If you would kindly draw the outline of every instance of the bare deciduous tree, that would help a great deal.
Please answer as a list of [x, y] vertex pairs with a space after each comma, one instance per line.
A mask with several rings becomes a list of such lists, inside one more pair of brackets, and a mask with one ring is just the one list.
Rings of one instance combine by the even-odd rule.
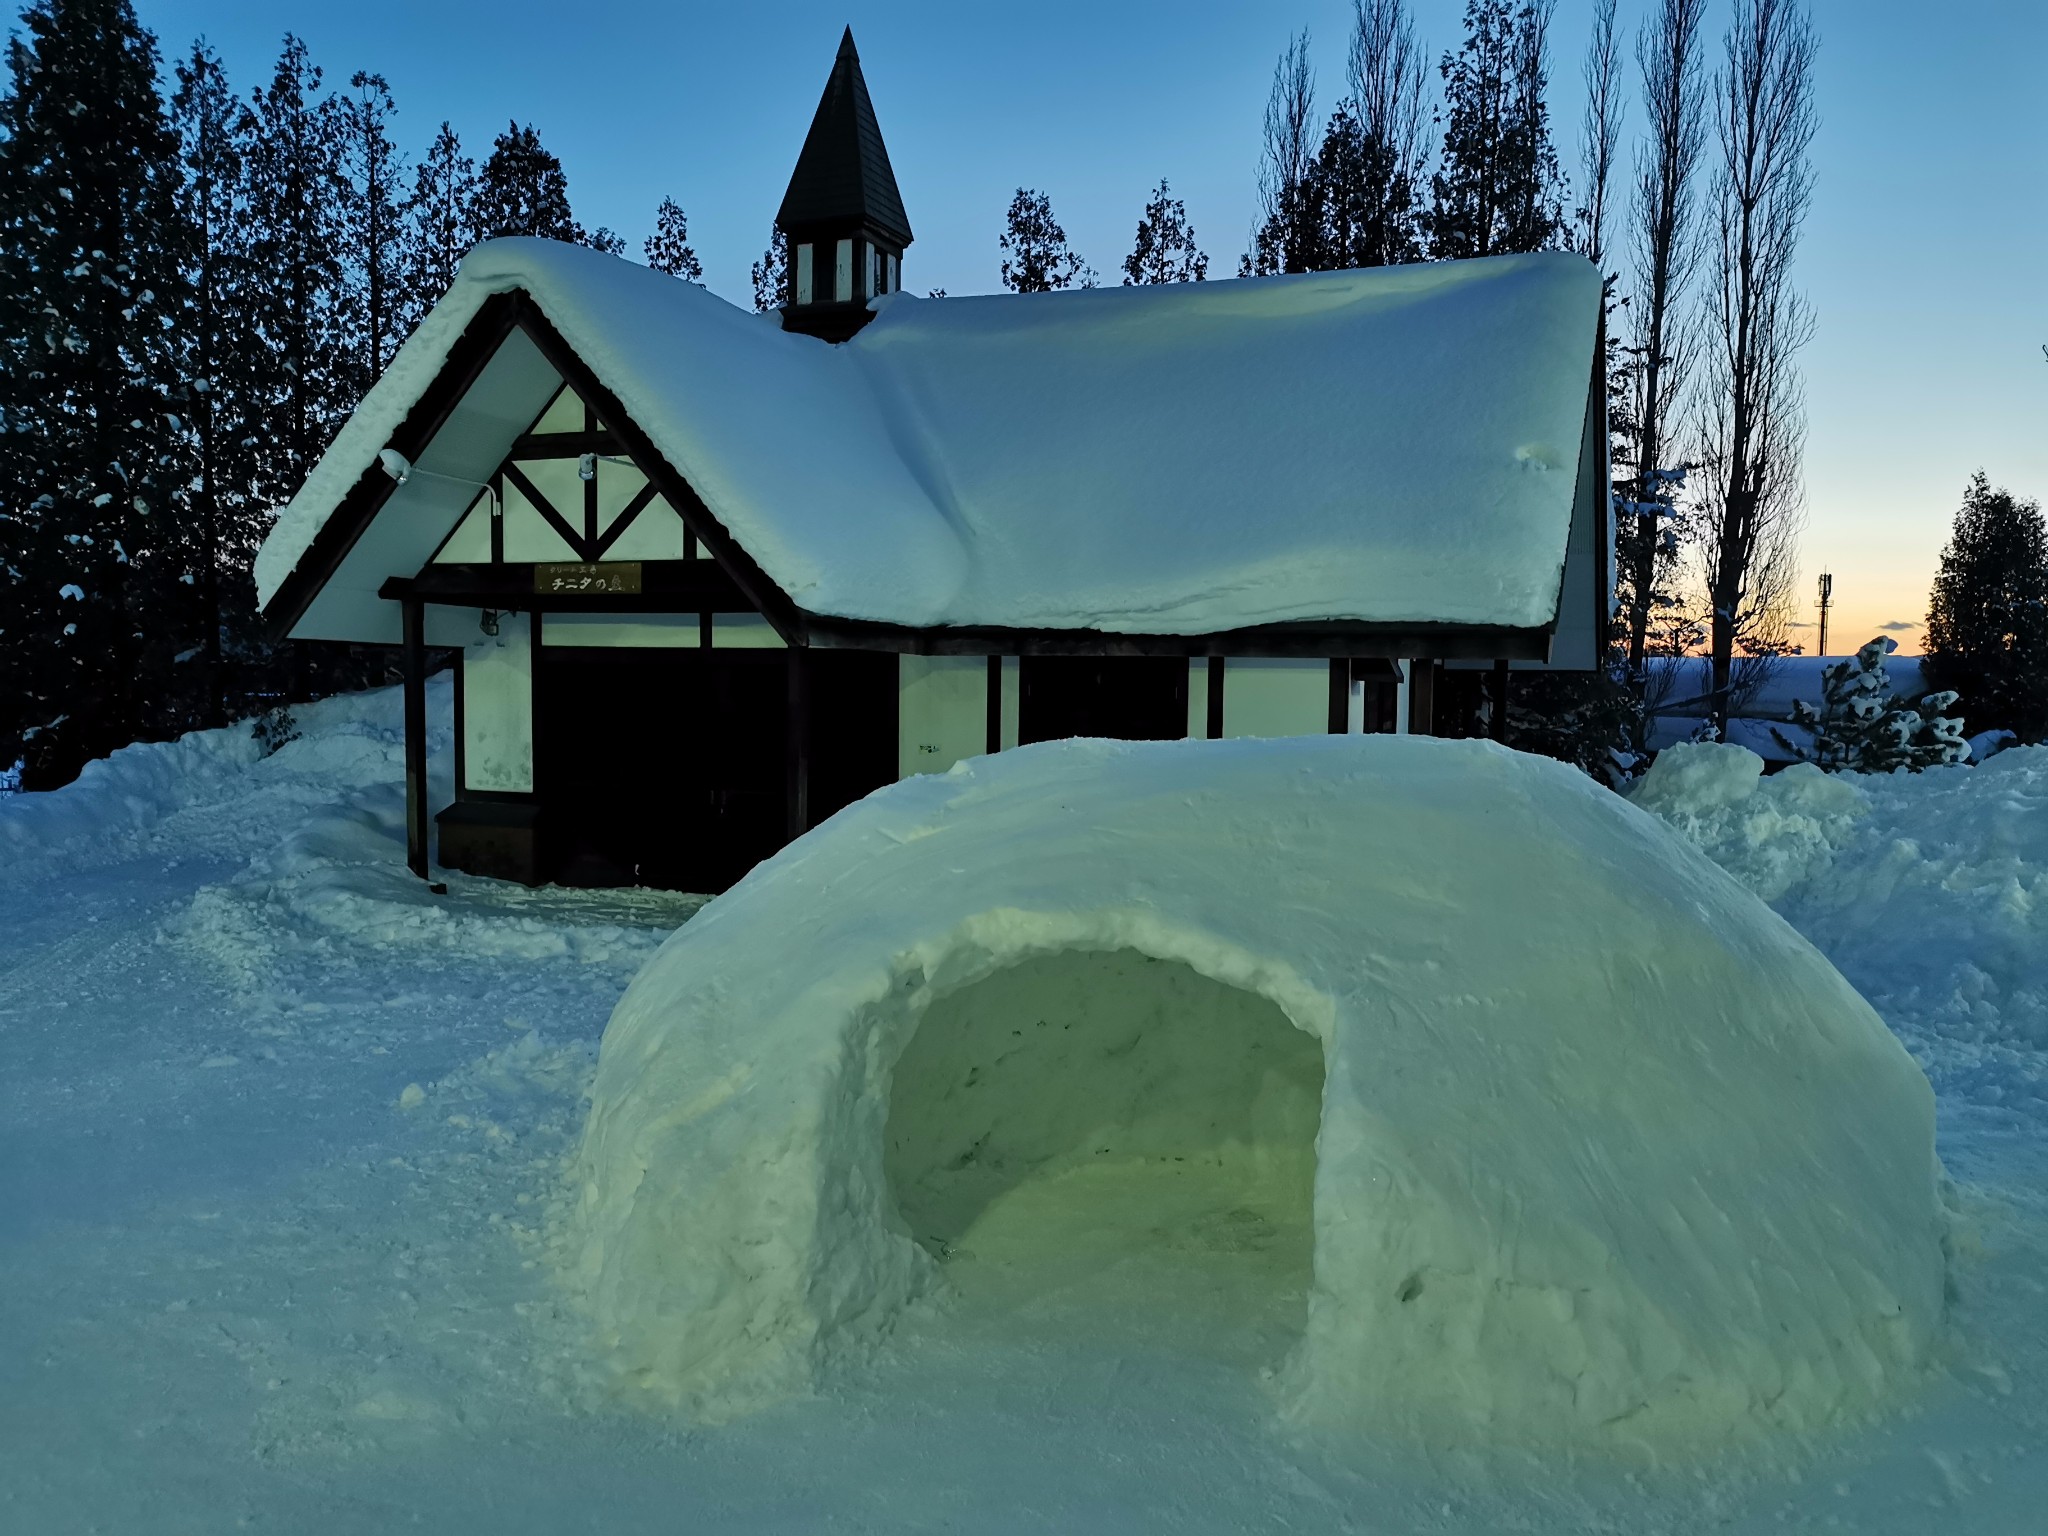
[[1716, 81], [1716, 126], [1720, 152], [1710, 250], [1709, 339], [1700, 424], [1707, 492], [1702, 509], [1700, 550], [1710, 603], [1713, 719], [1726, 720], [1732, 659], [1739, 640], [1762, 640], [1790, 598], [1803, 505], [1800, 464], [1804, 435], [1803, 394], [1795, 356], [1812, 331], [1810, 309], [1792, 285], [1792, 264], [1813, 188], [1809, 151], [1816, 124], [1812, 85], [1816, 38], [1799, 0], [1737, 0], [1722, 71]]
[[1251, 248], [1241, 262], [1240, 276], [1305, 270], [1298, 262], [1302, 237], [1302, 191], [1316, 154], [1314, 78], [1308, 55], [1310, 34], [1305, 30], [1290, 40], [1276, 67], [1264, 121], [1264, 145], [1259, 172], [1259, 214], [1252, 233]]
[[1347, 80], [1364, 135], [1385, 145], [1392, 152], [1394, 175], [1411, 187], [1419, 183], [1423, 169], [1424, 93], [1429, 64], [1416, 39], [1406, 0], [1354, 0], [1355, 25], [1348, 53]]
[[1590, 43], [1582, 72], [1587, 95], [1582, 126], [1582, 170], [1586, 184], [1586, 203], [1581, 213], [1583, 251], [1595, 265], [1604, 267], [1611, 175], [1620, 132], [1617, 68], [1616, 0], [1597, 0]]
[[1646, 141], [1637, 158], [1629, 221], [1632, 244], [1633, 289], [1627, 345], [1633, 384], [1629, 413], [1636, 436], [1636, 463], [1629, 494], [1640, 510], [1621, 540], [1630, 673], [1640, 677], [1657, 604], [1659, 565], [1676, 554], [1664, 523], [1667, 455], [1681, 398], [1696, 354], [1679, 321], [1683, 298], [1697, 265], [1695, 173], [1705, 144], [1707, 100], [1700, 33], [1707, 0], [1661, 0], [1638, 36], [1636, 51], [1646, 122]]

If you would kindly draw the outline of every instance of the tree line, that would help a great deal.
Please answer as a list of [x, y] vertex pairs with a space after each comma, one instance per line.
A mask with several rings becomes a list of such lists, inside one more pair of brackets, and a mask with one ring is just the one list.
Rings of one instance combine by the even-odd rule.
[[[0, 113], [0, 767], [20, 759], [28, 788], [66, 783], [84, 762], [133, 740], [224, 723], [281, 696], [313, 694], [382, 677], [380, 657], [270, 645], [258, 626], [250, 566], [271, 520], [478, 240], [506, 234], [537, 235], [625, 254], [619, 236], [575, 219], [563, 169], [531, 124], [509, 123], [479, 160], [445, 120], [415, 160], [398, 144], [394, 96], [382, 76], [361, 70], [333, 88], [301, 39], [287, 35], [269, 78], [239, 93], [213, 49], [199, 41], [163, 75], [157, 45], [125, 0], [35, 0], [10, 45]], [[664, 198], [642, 258], [679, 278], [702, 278], [682, 208]]]
[[[1629, 81], [1615, 0], [1598, 0], [1584, 57], [1576, 185], [1562, 163], [1549, 102], [1554, 0], [1467, 0], [1459, 42], [1430, 62], [1406, 0], [1354, 0], [1340, 97], [1322, 113], [1309, 33], [1293, 36], [1277, 61], [1264, 117], [1256, 215], [1238, 275], [1259, 276], [1551, 250], [1580, 251], [1608, 276], [1606, 379], [1617, 515], [1617, 616], [1608, 664], [1594, 676], [1516, 678], [1506, 734], [1515, 744], [1569, 758], [1604, 776], [1616, 753], [1640, 752], [1654, 681], [1649, 658], [1706, 649], [1712, 659], [1712, 713], [1722, 720], [1743, 683], [1743, 661], [1789, 651], [1803, 496], [1800, 467], [1805, 421], [1796, 358], [1811, 332], [1810, 308], [1792, 280], [1793, 257], [1811, 196], [1815, 37], [1802, 0], [1738, 0], [1717, 53], [1705, 33], [1706, 0], [1648, 0], [1631, 48], [1642, 135], [1625, 153], [1619, 137]], [[1002, 239], [1004, 285], [1023, 292], [1090, 283], [1093, 271], [1068, 245], [1044, 193], [1019, 188]], [[1140, 225], [1125, 281], [1194, 280], [1205, 268], [1182, 207], [1162, 182]], [[1439, 717], [1455, 729], [1491, 730], [1498, 708], [1474, 676], [1451, 676], [1439, 693]], [[1150, 260], [1159, 248], [1188, 253], [1180, 265]]]
[[[562, 167], [531, 124], [509, 123], [479, 159], [445, 121], [415, 159], [399, 144], [391, 89], [367, 70], [332, 89], [300, 40], [288, 36], [268, 79], [241, 93], [203, 41], [162, 74], [156, 43], [124, 0], [34, 0], [11, 47], [0, 111], [0, 765], [20, 757], [29, 786], [63, 783], [87, 760], [131, 740], [226, 722], [273, 698], [308, 695], [381, 677], [379, 658], [269, 646], [257, 623], [250, 564], [269, 522], [479, 238], [533, 234], [625, 254], [623, 239], [576, 220]], [[1812, 321], [1791, 269], [1812, 185], [1814, 35], [1801, 0], [1738, 0], [1718, 50], [1705, 34], [1705, 0], [1648, 0], [1630, 47], [1612, 0], [1597, 3], [1581, 70], [1582, 108], [1574, 175], [1564, 170], [1549, 110], [1553, 0], [1467, 0], [1459, 42], [1430, 61], [1405, 0], [1355, 0], [1338, 100], [1322, 112], [1308, 34], [1293, 37], [1277, 61], [1264, 116], [1256, 212], [1237, 271], [1249, 277], [1538, 250], [1578, 250], [1608, 274], [1606, 375], [1617, 515], [1617, 619], [1609, 664], [1593, 676], [1515, 679], [1508, 737], [1596, 770], [1640, 745], [1655, 656], [1709, 651], [1717, 716], [1740, 688], [1745, 660], [1788, 650], [1800, 515], [1803, 413], [1796, 359]], [[1095, 283], [1041, 190], [1018, 188], [998, 243], [1002, 285], [1022, 293]], [[1125, 283], [1202, 281], [1210, 270], [1184, 206], [1163, 178], [1149, 195], [1120, 275]], [[682, 207], [663, 198], [641, 259], [688, 281], [703, 278]], [[1498, 702], [1469, 674], [1449, 681], [1442, 702], [1455, 728], [1489, 729]], [[774, 233], [749, 275], [757, 309], [784, 302], [788, 250]], [[1625, 147], [1618, 129], [1632, 88], [1642, 133]]]

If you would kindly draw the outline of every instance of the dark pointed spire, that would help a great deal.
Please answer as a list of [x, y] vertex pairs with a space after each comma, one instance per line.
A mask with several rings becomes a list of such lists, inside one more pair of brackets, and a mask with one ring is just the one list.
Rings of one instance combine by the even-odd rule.
[[864, 80], [849, 25], [845, 32], [835, 62], [775, 222], [792, 239], [820, 225], [863, 225], [905, 247], [912, 241], [912, 234]]

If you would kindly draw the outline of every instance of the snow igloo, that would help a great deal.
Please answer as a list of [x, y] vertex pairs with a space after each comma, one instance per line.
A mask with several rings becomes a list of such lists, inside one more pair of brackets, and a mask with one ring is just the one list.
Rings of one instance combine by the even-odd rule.
[[704, 909], [654, 956], [618, 1004], [602, 1043], [566, 1250], [609, 1379], [627, 1392], [717, 1418], [814, 1386], [835, 1360], [881, 1339], [915, 1299], [953, 1290], [973, 1253], [1076, 1229], [1030, 1216], [1097, 1210], [1096, 1240], [1259, 1250], [1254, 1283], [1300, 1289], [1296, 1335], [1272, 1381], [1286, 1418], [1339, 1433], [1411, 1432], [1438, 1444], [1678, 1448], [1823, 1427], [1878, 1411], [1924, 1370], [1941, 1326], [1945, 1267], [1930, 1086], [1872, 1008], [1782, 920], [1655, 819], [1561, 765], [1477, 742], [1345, 736], [1277, 741], [1045, 744], [880, 790], [796, 842]]

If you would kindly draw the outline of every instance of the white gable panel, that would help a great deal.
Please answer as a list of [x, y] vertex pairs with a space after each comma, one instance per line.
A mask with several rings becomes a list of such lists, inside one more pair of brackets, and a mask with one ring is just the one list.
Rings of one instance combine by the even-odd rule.
[[532, 429], [534, 434], [551, 434], [567, 432], [579, 432], [585, 430], [585, 410], [583, 402], [572, 390], [564, 388], [555, 398]]
[[575, 562], [581, 558], [548, 521], [513, 486], [506, 487], [504, 526], [504, 554], [507, 562]]
[[489, 497], [481, 497], [433, 558], [436, 564], [465, 563], [485, 563], [491, 560], [491, 508]]
[[[513, 332], [487, 363], [455, 412], [417, 458], [415, 474], [392, 492], [291, 631], [292, 638], [399, 643], [400, 605], [378, 598], [377, 590], [390, 576], [410, 576], [424, 565], [477, 497], [476, 485], [492, 473], [560, 385], [559, 377], [524, 333]], [[376, 470], [377, 454], [438, 367], [439, 357], [418, 357], [409, 341], [385, 379], [406, 381], [415, 370], [423, 375], [409, 397], [372, 390], [300, 493], [340, 500], [364, 472]], [[288, 529], [288, 541], [259, 561], [259, 585], [271, 593], [303, 552], [289, 549], [301, 531], [310, 545], [313, 529]]]
[[598, 508], [598, 527], [601, 534], [609, 529], [613, 521], [647, 484], [646, 478], [636, 466], [611, 459], [599, 459], [595, 465]]
[[642, 561], [682, 559], [685, 552], [685, 528], [679, 516], [659, 497], [642, 510], [605, 552], [605, 561]]

